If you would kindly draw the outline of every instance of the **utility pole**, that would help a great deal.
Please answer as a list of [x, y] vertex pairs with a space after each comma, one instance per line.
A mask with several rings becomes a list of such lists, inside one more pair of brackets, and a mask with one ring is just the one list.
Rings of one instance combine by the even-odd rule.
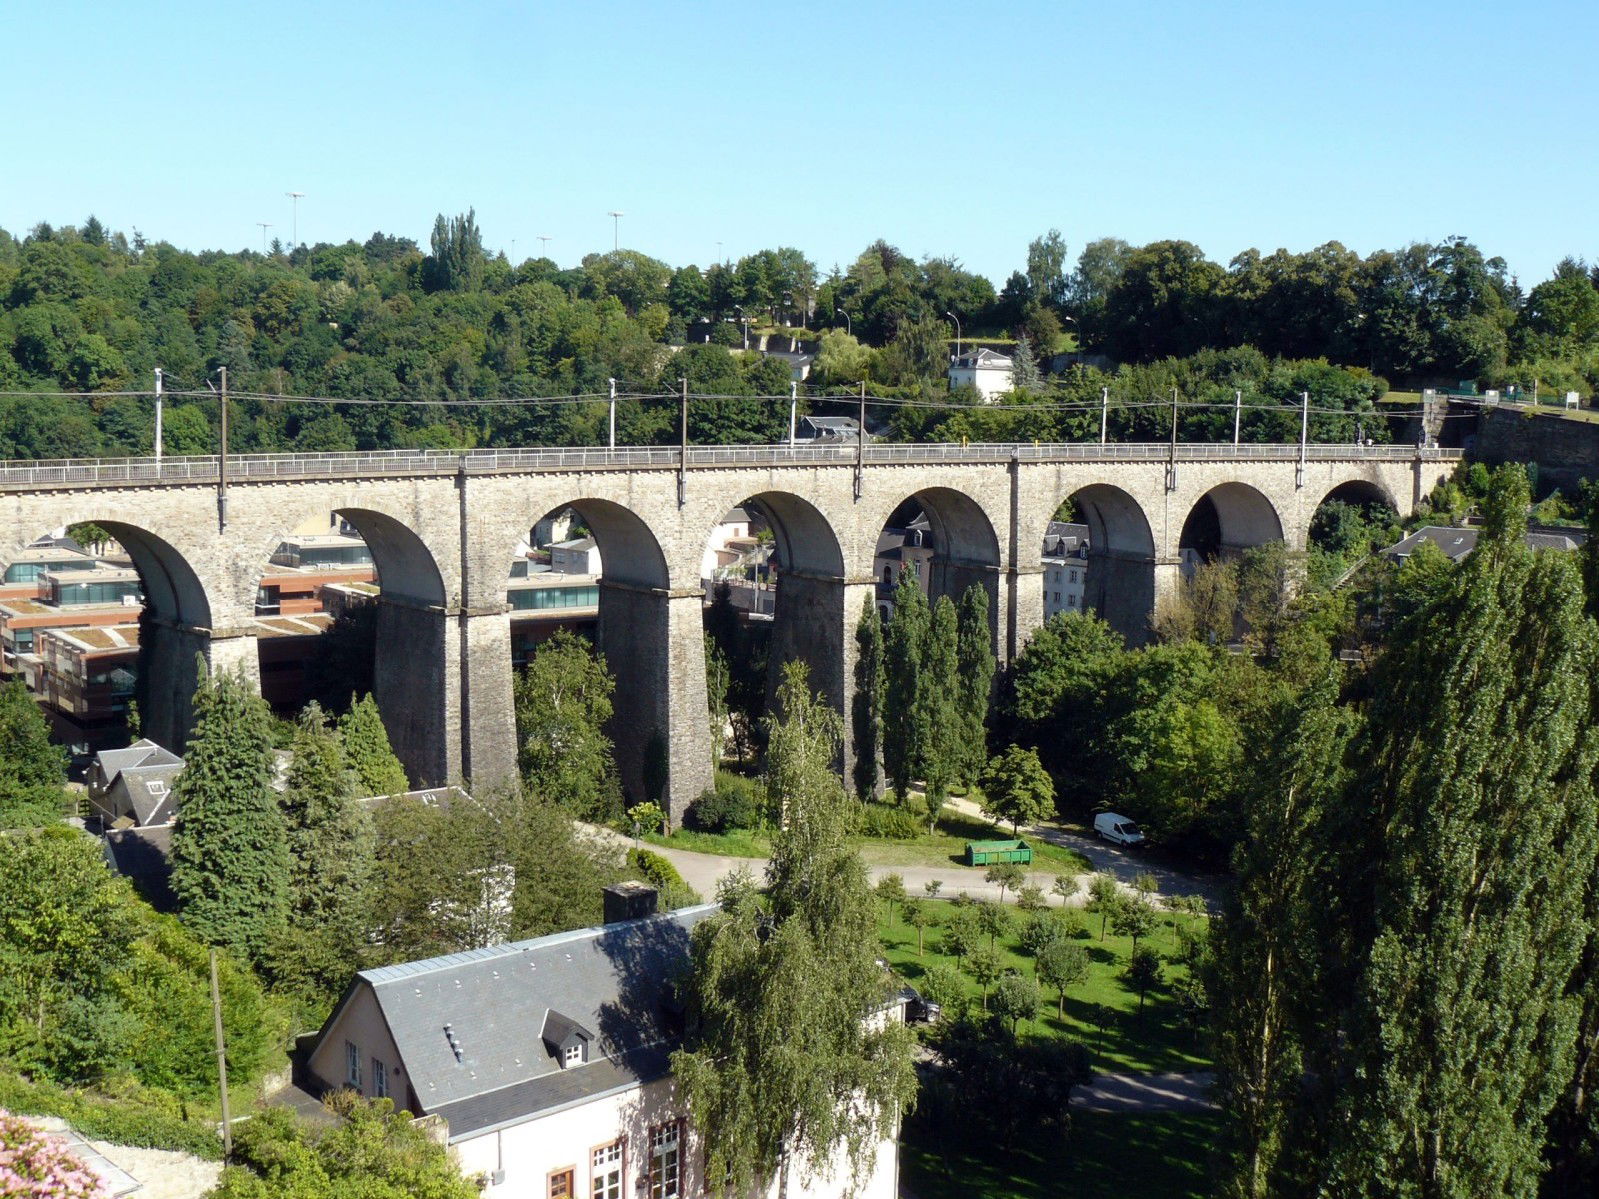
[[154, 371], [155, 390], [154, 395], [154, 431], [153, 444], [155, 460], [159, 467], [163, 453], [163, 369], [158, 367]]
[[1175, 491], [1177, 484], [1177, 452], [1178, 430], [1178, 389], [1174, 386], [1172, 390], [1171, 433], [1168, 469], [1167, 470], [1167, 491]]
[[616, 381], [613, 377], [608, 380], [609, 386], [609, 448], [614, 451], [616, 435]]
[[548, 235], [537, 235], [537, 239], [541, 244], [541, 257], [547, 257], [547, 244], [552, 238]]
[[1103, 447], [1107, 442], [1108, 416], [1108, 386], [1103, 386], [1102, 391], [1102, 401], [1100, 443]]
[[1296, 488], [1303, 488], [1307, 458], [1309, 393], [1305, 391], [1302, 395], [1301, 429], [1299, 462], [1296, 474]]
[[608, 213], [613, 219], [613, 253], [619, 249], [619, 220], [625, 213], [619, 210], [612, 210]]
[[219, 526], [225, 530], [227, 522], [227, 467], [228, 445], [228, 422], [227, 369], [224, 365], [220, 370], [220, 442], [218, 488], [218, 504]]
[[791, 381], [791, 396], [789, 430], [789, 445], [791, 449], [796, 445], [797, 431], [797, 382]]
[[864, 379], [860, 382], [859, 391], [858, 439], [856, 463], [854, 478], [854, 498], [860, 500], [863, 490], [864, 453], [866, 437], [866, 383]]
[[266, 232], [269, 228], [273, 227], [271, 223], [265, 222], [255, 222], [261, 228], [262, 234], [262, 248], [263, 256], [267, 251], [267, 241]]
[[231, 1124], [224, 1034], [218, 982], [216, 951], [214, 947], [209, 951], [210, 990], [214, 1028], [215, 1049], [219, 1076], [219, 1086], [224, 1154], [224, 1163], [231, 1158], [232, 1144]]
[[686, 376], [682, 376], [681, 384], [680, 455], [678, 477], [678, 501], [680, 508], [686, 505], [686, 471], [688, 444], [688, 382]]
[[1241, 415], [1241, 389], [1235, 389], [1235, 417], [1233, 445], [1238, 446], [1240, 439]]

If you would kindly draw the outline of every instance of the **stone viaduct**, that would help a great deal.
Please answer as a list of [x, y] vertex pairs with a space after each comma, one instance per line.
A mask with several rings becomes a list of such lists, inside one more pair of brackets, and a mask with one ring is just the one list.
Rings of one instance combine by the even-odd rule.
[[283, 534], [305, 519], [338, 512], [366, 537], [381, 577], [375, 691], [396, 750], [418, 786], [465, 779], [481, 785], [516, 769], [506, 573], [516, 543], [542, 515], [571, 505], [593, 530], [603, 558], [598, 642], [618, 682], [613, 733], [625, 787], [638, 796], [650, 756], [664, 754], [669, 773], [664, 800], [676, 814], [711, 781], [703, 662], [701, 558], [712, 530], [731, 508], [752, 500], [773, 524], [780, 564], [773, 662], [798, 655], [835, 708], [848, 712], [856, 621], [873, 587], [877, 537], [896, 508], [915, 497], [929, 517], [936, 549], [931, 591], [956, 595], [975, 581], [989, 592], [996, 651], [1003, 662], [1015, 655], [1042, 618], [1041, 542], [1052, 513], [1070, 496], [1092, 533], [1087, 600], [1132, 639], [1143, 639], [1156, 601], [1177, 582], [1180, 545], [1191, 515], [1203, 509], [1213, 544], [1226, 553], [1277, 539], [1302, 550], [1315, 508], [1331, 494], [1381, 500], [1406, 515], [1452, 467], [1458, 451], [1325, 445], [819, 445], [232, 456], [222, 482], [215, 457], [0, 464], [0, 562], [50, 528], [95, 521], [123, 543], [143, 577], [148, 606], [142, 659], [149, 735], [180, 746], [189, 731], [196, 652], [218, 669], [259, 670], [251, 624], [258, 580]]

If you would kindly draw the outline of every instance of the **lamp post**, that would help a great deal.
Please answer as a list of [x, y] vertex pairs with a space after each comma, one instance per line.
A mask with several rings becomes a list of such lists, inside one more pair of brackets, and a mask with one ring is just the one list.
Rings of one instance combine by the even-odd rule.
[[612, 210], [607, 213], [613, 218], [613, 253], [619, 249], [619, 219], [626, 214], [619, 210]]
[[304, 197], [305, 193], [297, 191], [290, 191], [285, 194], [291, 199], [292, 206], [291, 229], [291, 250], [298, 248], [297, 221], [297, 210], [298, 200]]
[[741, 305], [735, 304], [734, 307], [739, 313], [743, 331], [743, 348], [746, 352], [749, 348], [748, 327], [748, 319], [744, 310]]
[[962, 329], [961, 323], [958, 317], [951, 312], [946, 311], [944, 315], [953, 321], [957, 330], [955, 352], [955, 359], [959, 360], [961, 353]]
[[848, 312], [838, 301], [836, 295], [834, 301], [835, 315], [840, 313], [845, 316], [847, 333], [852, 336], [852, 321]]

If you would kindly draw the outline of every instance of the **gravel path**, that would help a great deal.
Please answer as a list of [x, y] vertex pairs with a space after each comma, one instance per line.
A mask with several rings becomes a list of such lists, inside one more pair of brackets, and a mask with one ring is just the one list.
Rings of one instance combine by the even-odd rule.
[[[128, 1194], [129, 1180], [139, 1185], [130, 1193], [138, 1199], [198, 1199], [216, 1186], [221, 1174], [221, 1164], [178, 1152], [116, 1145], [84, 1138], [84, 1143], [103, 1159], [110, 1169], [91, 1159], [85, 1163], [104, 1177], [107, 1192], [114, 1195]], [[29, 1117], [30, 1122], [52, 1133], [70, 1135], [66, 1121], [52, 1117]]]
[[1100, 1074], [1093, 1084], [1074, 1092], [1071, 1105], [1076, 1110], [1093, 1112], [1122, 1113], [1166, 1111], [1198, 1111], [1211, 1109], [1217, 1106], [1210, 1094], [1215, 1075], [1208, 1072], [1187, 1073], [1123, 1074]]

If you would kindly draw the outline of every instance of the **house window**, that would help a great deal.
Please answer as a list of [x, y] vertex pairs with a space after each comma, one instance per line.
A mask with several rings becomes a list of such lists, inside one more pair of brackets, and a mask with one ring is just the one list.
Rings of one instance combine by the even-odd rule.
[[157, 797], [166, 795], [168, 790], [167, 785], [163, 780], [150, 780], [146, 782], [146, 787], [149, 794]]
[[378, 1098], [385, 1098], [389, 1095], [386, 1066], [381, 1060], [373, 1057], [372, 1065], [373, 1095]]
[[358, 1091], [361, 1087], [361, 1053], [359, 1047], [352, 1042], [346, 1041], [345, 1045], [347, 1065], [347, 1084]]
[[1058, 606], [1061, 602], [1062, 598], [1061, 593], [1057, 591], [1053, 596], [1053, 602]]
[[591, 1199], [621, 1199], [622, 1189], [623, 1148], [621, 1140], [591, 1150]]
[[567, 1047], [564, 1052], [563, 1065], [568, 1067], [582, 1063], [584, 1059], [583, 1046], [579, 1041]]
[[1077, 606], [1077, 597], [1075, 594], [1068, 596], [1068, 606], [1074, 608]]
[[1078, 580], [1078, 571], [1074, 569], [1069, 572], [1069, 582], [1075, 584]]
[[549, 1199], [572, 1199], [575, 1193], [574, 1188], [574, 1181], [575, 1171], [570, 1168], [564, 1170], [551, 1173], [548, 1179], [548, 1192]]
[[883, 569], [883, 578], [882, 580], [885, 585], [893, 585], [892, 568], [886, 565]]
[[680, 1122], [674, 1122], [653, 1127], [650, 1131], [649, 1199], [681, 1199], [681, 1185]]

